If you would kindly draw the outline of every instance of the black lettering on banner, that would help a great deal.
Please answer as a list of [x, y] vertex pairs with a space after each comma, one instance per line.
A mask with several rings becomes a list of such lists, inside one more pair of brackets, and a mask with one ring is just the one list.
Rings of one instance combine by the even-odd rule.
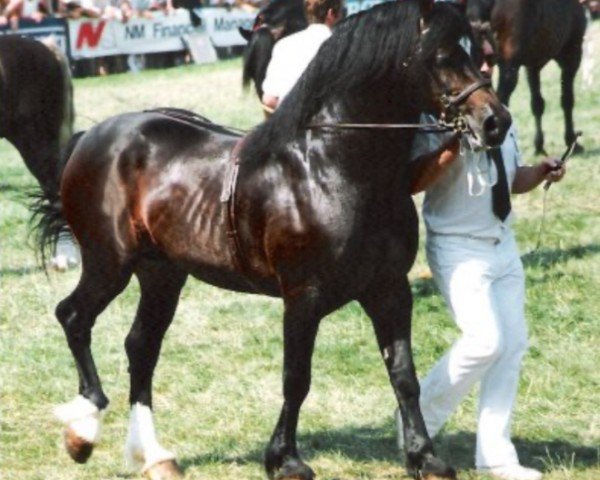
[[228, 19], [224, 17], [218, 17], [214, 19], [214, 31], [227, 31], [236, 30], [241, 27], [248, 29], [252, 29], [253, 24], [253, 20], [248, 18], [234, 19]]
[[162, 23], [158, 22], [153, 24], [153, 34], [154, 38], [170, 38], [174, 37], [178, 38], [184, 35], [193, 33], [195, 29], [192, 24], [184, 24], [165, 26]]
[[125, 25], [125, 39], [132, 40], [145, 38], [145, 25], [141, 24], [136, 25]]

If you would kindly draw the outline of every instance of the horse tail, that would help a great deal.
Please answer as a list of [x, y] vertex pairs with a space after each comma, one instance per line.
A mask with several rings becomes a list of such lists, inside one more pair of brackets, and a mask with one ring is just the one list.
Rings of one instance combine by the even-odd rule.
[[50, 36], [43, 39], [42, 42], [54, 55], [59, 64], [62, 74], [63, 79], [62, 112], [62, 119], [59, 132], [59, 145], [61, 158], [64, 158], [66, 148], [73, 135], [75, 113], [73, 99], [73, 90], [71, 70], [69, 60], [56, 42], [54, 36]]
[[[69, 235], [70, 230], [67, 222], [63, 215], [62, 208], [62, 204], [59, 191], [50, 192], [44, 191], [41, 187], [30, 195], [31, 202], [29, 208], [32, 213], [30, 221], [30, 229], [35, 236], [35, 242], [37, 254], [41, 264], [45, 267], [48, 252], [52, 255], [61, 236]], [[59, 161], [58, 169], [59, 179], [61, 178], [68, 160], [72, 154], [79, 140], [85, 134], [84, 130], [73, 135], [68, 142]]]
[[243, 60], [243, 84], [245, 88], [248, 88], [250, 81], [253, 81], [257, 95], [261, 98], [263, 93], [262, 86], [275, 42], [275, 39], [268, 28], [260, 28], [254, 31], [244, 51]]

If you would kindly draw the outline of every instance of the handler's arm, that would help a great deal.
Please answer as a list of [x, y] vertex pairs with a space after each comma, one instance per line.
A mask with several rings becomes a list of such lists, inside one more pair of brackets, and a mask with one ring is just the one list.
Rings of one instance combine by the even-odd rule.
[[442, 175], [448, 166], [457, 158], [460, 144], [458, 135], [452, 138], [438, 149], [420, 156], [410, 162], [409, 166], [410, 182], [410, 190], [411, 194], [415, 194], [427, 189], [437, 181]]
[[558, 182], [565, 176], [566, 168], [563, 164], [561, 167], [559, 160], [555, 158], [549, 157], [543, 159], [539, 164], [531, 166], [518, 166], [512, 186], [512, 192], [517, 194], [526, 193], [532, 190], [545, 180], [552, 182]]

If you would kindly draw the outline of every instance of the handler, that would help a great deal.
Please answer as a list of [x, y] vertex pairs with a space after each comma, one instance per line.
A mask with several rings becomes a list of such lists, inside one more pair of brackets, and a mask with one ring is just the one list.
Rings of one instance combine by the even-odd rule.
[[274, 110], [293, 87], [315, 55], [324, 41], [330, 37], [332, 27], [345, 16], [344, 0], [304, 0], [305, 14], [309, 25], [306, 29], [286, 37], [275, 44], [272, 55], [263, 84], [264, 93], [262, 99], [263, 105], [269, 110]]
[[[511, 417], [517, 392], [521, 363], [528, 344], [524, 311], [525, 293], [524, 271], [511, 226], [514, 219], [510, 203], [510, 193], [527, 193], [546, 180], [556, 182], [563, 178], [565, 169], [556, 158], [546, 158], [534, 166], [522, 165], [515, 130], [512, 126], [501, 147], [487, 152], [479, 150], [470, 143], [470, 139], [421, 134], [417, 136], [412, 153], [414, 172], [413, 190], [426, 189], [422, 212], [427, 231], [426, 248], [428, 262], [435, 280], [461, 333], [460, 337], [421, 382], [420, 404], [427, 429], [431, 437], [435, 436], [474, 384], [480, 382], [480, 391], [475, 460], [477, 469], [500, 479], [511, 480], [538, 480], [542, 478], [541, 472], [521, 465], [510, 437]], [[401, 417], [397, 410], [398, 442], [401, 450], [404, 442]], [[484, 61], [482, 73], [490, 77], [492, 67]]]

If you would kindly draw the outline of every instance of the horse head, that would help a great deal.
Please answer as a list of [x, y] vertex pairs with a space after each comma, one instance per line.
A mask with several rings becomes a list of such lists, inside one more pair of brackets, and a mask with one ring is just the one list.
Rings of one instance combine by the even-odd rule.
[[[479, 71], [484, 59], [494, 61], [487, 57], [495, 53], [483, 47], [485, 43], [474, 31], [463, 11], [445, 3], [437, 3], [429, 9], [424, 10], [419, 55], [430, 81], [429, 85], [433, 94], [430, 98], [436, 99], [433, 106], [434, 113], [447, 123], [453, 122], [472, 136], [474, 145], [484, 147], [501, 145], [511, 122], [510, 114], [501, 103], [492, 88], [489, 76]], [[483, 27], [478, 34], [483, 34]]]

